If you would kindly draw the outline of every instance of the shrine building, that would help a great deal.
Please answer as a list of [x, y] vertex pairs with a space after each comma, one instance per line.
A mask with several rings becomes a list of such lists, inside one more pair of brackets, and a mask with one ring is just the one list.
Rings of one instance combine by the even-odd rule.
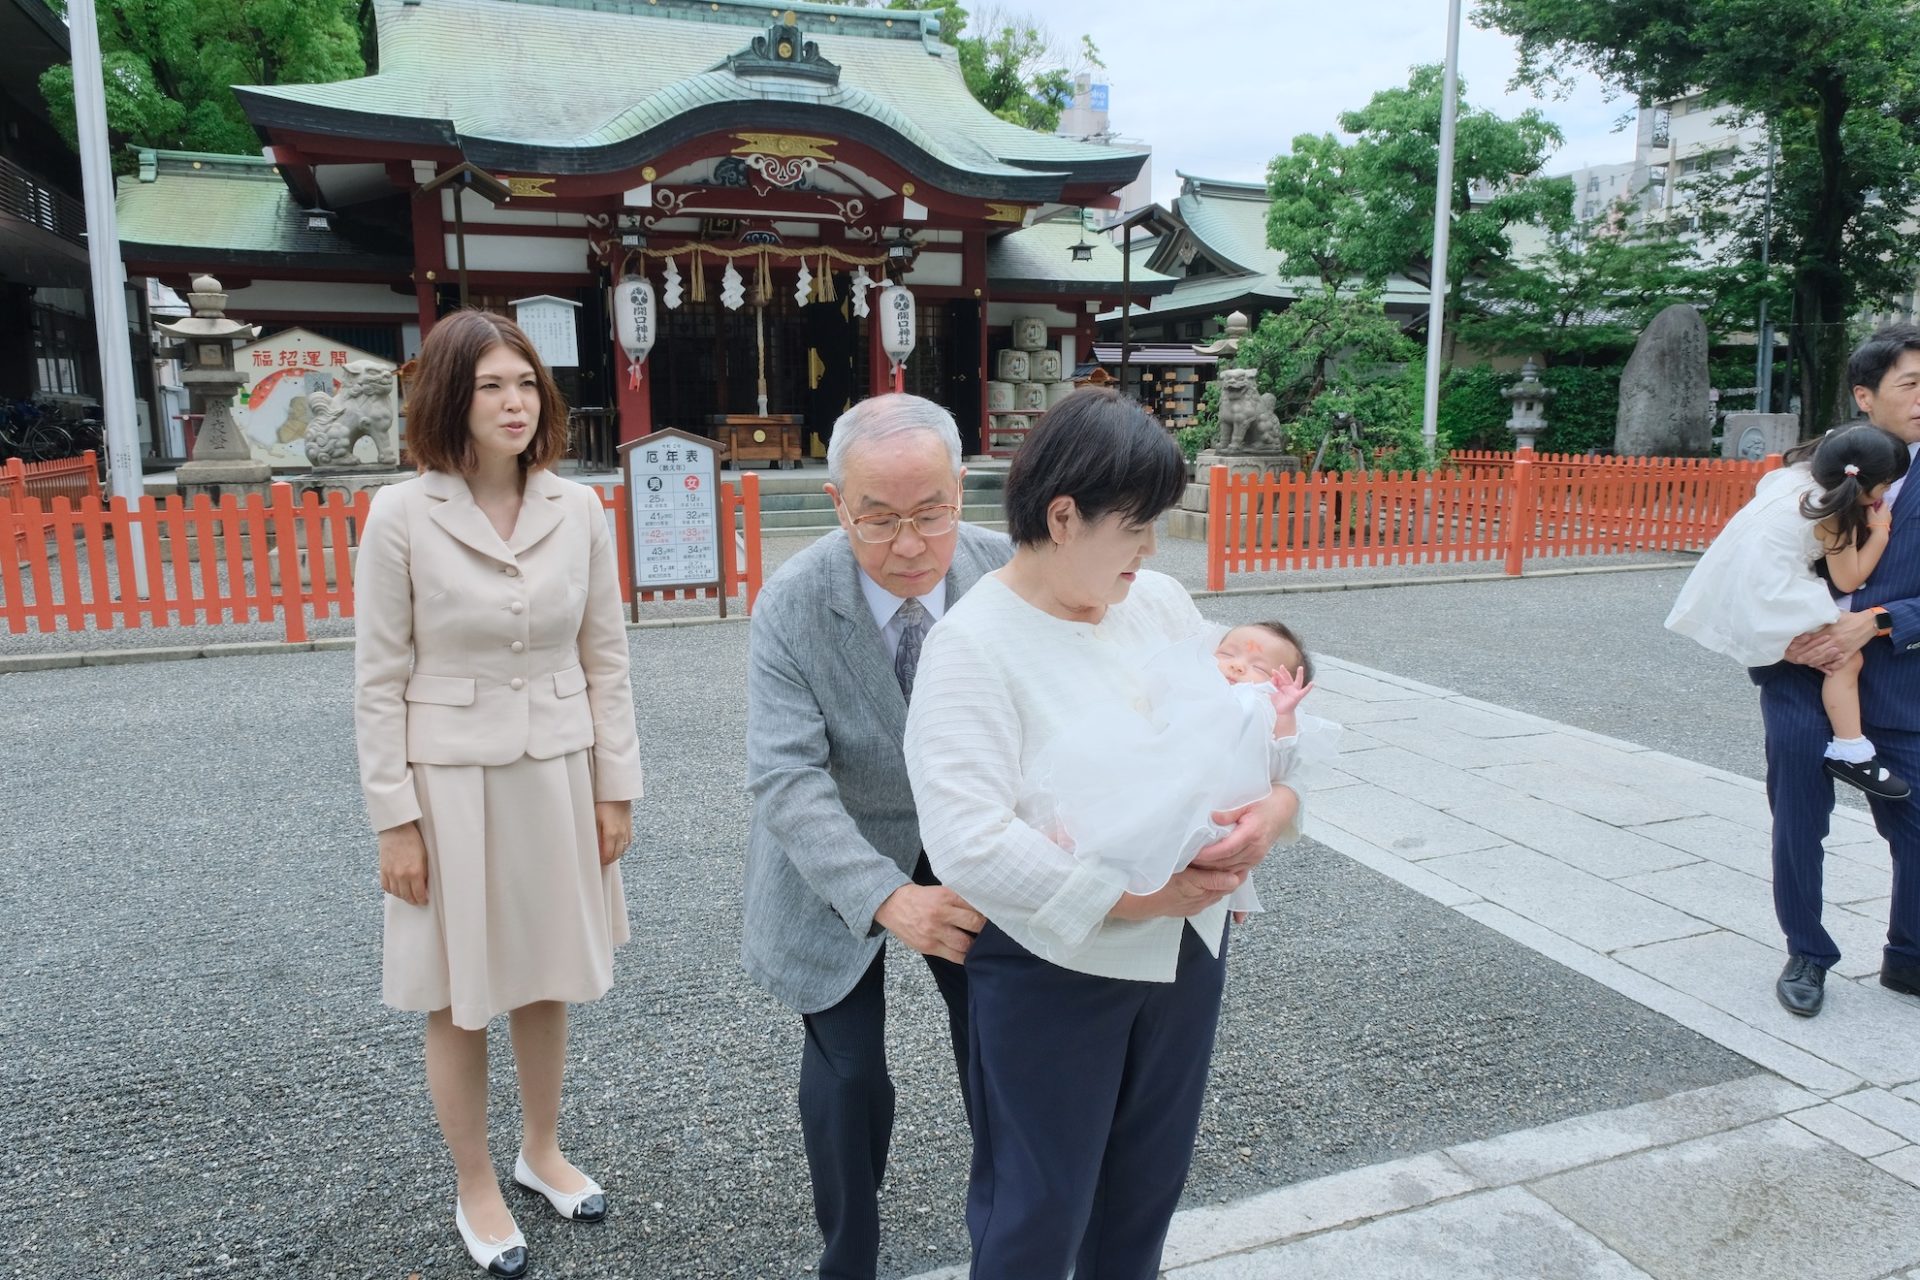
[[[261, 158], [144, 152], [138, 173], [121, 178], [117, 208], [128, 270], [182, 289], [191, 274], [211, 271], [230, 291], [230, 314], [273, 330], [298, 327], [359, 350], [403, 362], [438, 317], [466, 303], [522, 316], [548, 356], [577, 415], [576, 449], [588, 462], [610, 463], [613, 444], [671, 426], [734, 441], [736, 462], [820, 455], [825, 431], [847, 403], [897, 385], [950, 407], [973, 455], [1006, 446], [1092, 353], [1095, 317], [1121, 304], [1124, 260], [1098, 226], [1142, 167], [1144, 152], [1030, 131], [994, 116], [971, 96], [933, 14], [721, 0], [376, 0], [378, 71], [359, 80], [236, 88], [264, 144]], [[634, 369], [614, 330], [616, 286], [644, 278], [654, 298], [653, 345]], [[897, 374], [884, 349], [878, 301], [883, 280], [910, 290], [916, 342]], [[1173, 289], [1175, 280], [1136, 261], [1126, 286], [1136, 303]], [[1001, 355], [1024, 344], [1032, 361]]]

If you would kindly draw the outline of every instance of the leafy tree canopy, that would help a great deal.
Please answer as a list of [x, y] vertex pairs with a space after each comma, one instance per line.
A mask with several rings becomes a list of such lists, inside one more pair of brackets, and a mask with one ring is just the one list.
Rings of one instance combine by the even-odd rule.
[[[1730, 290], [1729, 273], [1701, 265], [1691, 244], [1673, 235], [1628, 233], [1614, 226], [1572, 228], [1550, 234], [1543, 248], [1467, 282], [1461, 341], [1488, 354], [1539, 355], [1578, 363], [1614, 356], [1633, 345], [1642, 329], [1665, 307], [1679, 301], [1713, 311], [1722, 299], [1746, 294]], [[1752, 311], [1744, 309], [1732, 316], [1710, 315], [1709, 328], [1731, 327], [1747, 320]]]
[[[1920, 263], [1920, 245], [1907, 229], [1920, 189], [1920, 26], [1910, 0], [1797, 0], [1788, 7], [1749, 0], [1481, 0], [1475, 21], [1518, 37], [1523, 81], [1553, 85], [1577, 71], [1592, 71], [1613, 88], [1648, 102], [1697, 95], [1742, 123], [1765, 125], [1777, 142], [1770, 252], [1792, 283], [1790, 342], [1799, 373], [1803, 420], [1810, 429], [1826, 425], [1843, 411], [1843, 370], [1856, 313], [1909, 290]], [[1728, 260], [1750, 261], [1760, 242], [1766, 164], [1763, 147], [1689, 193], [1710, 215], [1707, 228]]]
[[[257, 154], [260, 144], [230, 85], [326, 82], [363, 75], [359, 0], [105, 0], [98, 8], [108, 123], [115, 144], [233, 154]], [[48, 69], [39, 82], [55, 121], [71, 143], [75, 142], [73, 75], [70, 64]], [[66, 0], [49, 0], [64, 15]]]
[[[1443, 77], [1439, 66], [1419, 66], [1412, 70], [1407, 86], [1379, 91], [1364, 107], [1341, 114], [1338, 125], [1351, 141], [1330, 134], [1301, 136], [1269, 165], [1268, 240], [1299, 272], [1316, 274], [1329, 286], [1356, 277], [1378, 284], [1396, 272], [1422, 284], [1431, 282], [1434, 191], [1437, 180]], [[1549, 154], [1563, 140], [1559, 129], [1532, 108], [1509, 120], [1466, 104], [1463, 86], [1456, 127], [1453, 222], [1446, 272], [1454, 285], [1505, 260], [1511, 252], [1510, 228], [1529, 222], [1560, 230], [1571, 222], [1572, 190], [1568, 180], [1539, 177]]]
[[[884, 7], [898, 11], [938, 13], [942, 39], [958, 51], [961, 71], [970, 93], [995, 115], [1027, 128], [1043, 132], [1053, 132], [1072, 94], [1073, 60], [1061, 51], [1047, 29], [1033, 19], [990, 8], [973, 13], [953, 0], [888, 0]], [[1080, 37], [1078, 63], [1103, 67], [1091, 37]]]

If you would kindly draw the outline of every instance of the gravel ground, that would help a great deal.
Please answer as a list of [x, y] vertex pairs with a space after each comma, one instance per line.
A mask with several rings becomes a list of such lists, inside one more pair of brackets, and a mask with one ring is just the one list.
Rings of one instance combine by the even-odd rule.
[[[418, 1019], [378, 1005], [379, 907], [353, 767], [346, 652], [0, 675], [10, 732], [0, 736], [0, 829], [9, 833], [0, 876], [0, 1054], [0, 1207], [20, 1274], [458, 1276], [471, 1273], [450, 1223], [451, 1179], [424, 1094]], [[1310, 844], [1276, 857], [1262, 876], [1272, 913], [1235, 935], [1233, 975], [1189, 1203], [1200, 1203], [1739, 1076], [1750, 1063], [1349, 861]], [[650, 789], [626, 872], [637, 937], [606, 1000], [577, 1011], [566, 1124], [573, 1156], [610, 1188], [616, 1212], [603, 1229], [563, 1228], [537, 1204], [516, 1200], [542, 1277], [802, 1276], [817, 1253], [793, 1099], [800, 1026], [740, 975], [734, 938], [747, 805], [740, 787], [745, 627], [636, 631], [632, 642]], [[1682, 674], [1688, 663], [1628, 626], [1626, 597], [1643, 614], [1669, 593], [1657, 574], [1208, 602], [1226, 620], [1281, 610], [1321, 649], [1613, 732], [1651, 724], [1689, 725], [1734, 753], [1748, 725], [1702, 709], [1752, 697]], [[901, 1115], [885, 1202], [886, 1274], [907, 1274], [963, 1256], [964, 1127], [930, 980], [898, 952], [890, 976]], [[495, 1066], [495, 1154], [510, 1168], [517, 1107], [503, 1045]], [[1594, 636], [1618, 636], [1641, 665], [1595, 659]]]

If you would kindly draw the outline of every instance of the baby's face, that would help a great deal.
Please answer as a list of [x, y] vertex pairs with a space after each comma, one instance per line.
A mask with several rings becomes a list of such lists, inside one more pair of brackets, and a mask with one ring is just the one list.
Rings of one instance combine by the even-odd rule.
[[1232, 683], [1267, 683], [1279, 671], [1297, 672], [1303, 664], [1303, 657], [1295, 646], [1263, 627], [1241, 626], [1229, 631], [1215, 650], [1215, 659], [1221, 673]]

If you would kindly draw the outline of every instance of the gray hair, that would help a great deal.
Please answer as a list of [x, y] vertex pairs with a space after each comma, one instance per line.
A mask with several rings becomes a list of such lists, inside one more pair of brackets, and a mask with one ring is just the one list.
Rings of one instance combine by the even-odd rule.
[[938, 437], [946, 448], [953, 470], [957, 473], [962, 467], [962, 445], [955, 420], [948, 410], [926, 398], [904, 393], [887, 393], [861, 401], [841, 415], [834, 424], [827, 459], [830, 481], [838, 488], [843, 488], [847, 460], [856, 447], [910, 432], [924, 432]]

